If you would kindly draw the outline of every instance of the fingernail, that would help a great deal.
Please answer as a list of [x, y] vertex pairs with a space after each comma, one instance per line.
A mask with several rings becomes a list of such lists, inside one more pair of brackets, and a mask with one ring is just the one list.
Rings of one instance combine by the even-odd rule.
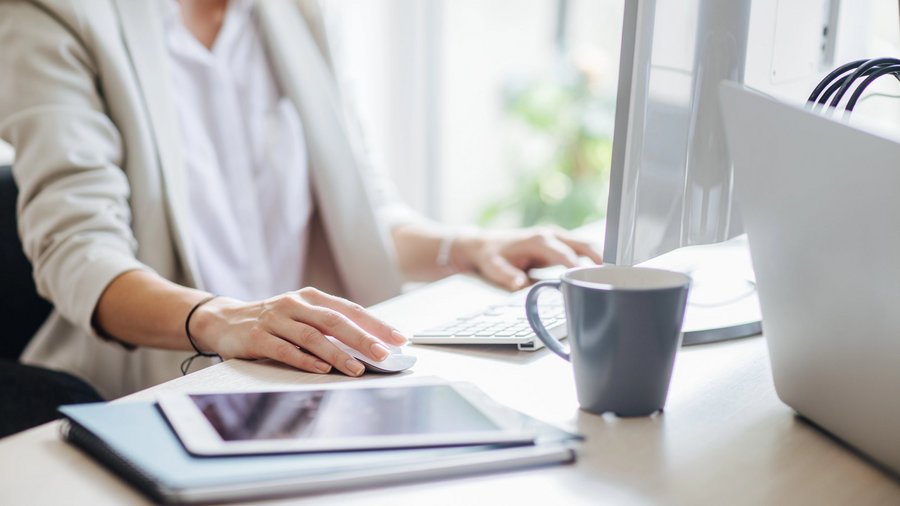
[[392, 337], [400, 343], [398, 344], [405, 344], [410, 340], [403, 335], [397, 330], [393, 330], [392, 333]]
[[364, 371], [364, 366], [359, 362], [353, 359], [348, 359], [345, 363], [346, 368], [355, 376], [361, 375]]
[[380, 361], [386, 359], [390, 355], [390, 351], [384, 346], [379, 343], [373, 343], [370, 348], [375, 358]]
[[331, 371], [332, 366], [326, 363], [327, 362], [320, 361], [316, 361], [314, 365], [317, 370], [322, 373], [327, 373]]
[[520, 274], [516, 276], [514, 280], [515, 286], [520, 287], [524, 286], [526, 284], [527, 280], [525, 276], [521, 274]]

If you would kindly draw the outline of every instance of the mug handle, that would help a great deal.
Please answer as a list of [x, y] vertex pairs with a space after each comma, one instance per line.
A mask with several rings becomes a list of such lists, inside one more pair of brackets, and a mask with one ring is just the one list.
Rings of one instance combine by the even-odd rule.
[[535, 284], [529, 291], [527, 295], [525, 305], [526, 317], [531, 327], [539, 339], [552, 351], [564, 359], [570, 362], [570, 354], [561, 343], [548, 332], [541, 321], [538, 309], [538, 299], [540, 292], [546, 289], [560, 289], [561, 281], [557, 280], [547, 280]]

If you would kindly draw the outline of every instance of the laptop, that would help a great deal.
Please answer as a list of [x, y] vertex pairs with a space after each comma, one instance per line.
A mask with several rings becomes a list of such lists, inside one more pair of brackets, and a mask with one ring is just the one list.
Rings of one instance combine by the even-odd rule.
[[891, 472], [900, 473], [900, 250], [900, 142], [768, 97], [726, 82], [720, 90], [728, 142], [735, 169], [735, 186], [749, 240], [776, 391], [780, 399], [806, 418], [857, 449]]

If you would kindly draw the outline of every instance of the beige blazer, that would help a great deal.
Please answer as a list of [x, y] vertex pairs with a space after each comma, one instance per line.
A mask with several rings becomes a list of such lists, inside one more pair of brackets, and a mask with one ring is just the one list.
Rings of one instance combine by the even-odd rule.
[[[160, 0], [0, 0], [0, 136], [16, 148], [14, 175], [19, 187], [19, 230], [40, 294], [54, 303], [55, 309], [21, 357], [24, 362], [67, 371], [85, 379], [110, 399], [180, 376], [179, 365], [189, 353], [150, 349], [131, 349], [97, 336], [91, 324], [93, 311], [105, 287], [117, 276], [132, 269], [151, 269], [174, 282], [199, 288], [191, 240], [184, 231], [189, 191], [185, 188], [181, 139], [169, 85]], [[316, 211], [312, 227], [304, 282], [369, 305], [398, 293], [401, 281], [388, 233], [393, 224], [414, 218], [392, 195], [390, 185], [368, 166], [356, 127], [343, 108], [333, 74], [319, 11], [313, 1], [263, 0], [254, 10], [278, 79], [304, 121]]]

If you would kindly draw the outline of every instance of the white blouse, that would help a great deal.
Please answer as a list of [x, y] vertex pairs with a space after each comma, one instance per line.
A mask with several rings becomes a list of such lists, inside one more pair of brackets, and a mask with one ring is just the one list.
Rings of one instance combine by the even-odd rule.
[[213, 293], [248, 300], [256, 300], [298, 288], [301, 282], [308, 223], [313, 209], [303, 128], [296, 110], [277, 85], [253, 15], [253, 0], [230, 0], [223, 24], [211, 50], [202, 45], [184, 26], [178, 3], [173, 0], [164, 2], [167, 10], [166, 36], [171, 70], [171, 82], [181, 125], [190, 204], [189, 233], [199, 268], [201, 287]]

